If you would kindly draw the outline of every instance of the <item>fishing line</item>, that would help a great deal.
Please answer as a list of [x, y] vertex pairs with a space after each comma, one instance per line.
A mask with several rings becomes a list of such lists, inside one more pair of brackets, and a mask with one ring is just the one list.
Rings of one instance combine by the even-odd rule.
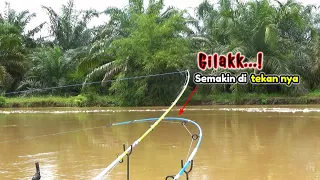
[[186, 126], [184, 122], [183, 125], [189, 134], [192, 136], [192, 134]]
[[189, 148], [188, 153], [186, 158], [186, 162], [190, 153], [191, 148], [193, 143], [193, 138], [192, 138]]
[[[187, 159], [190, 153], [191, 147], [193, 143], [193, 137], [191, 141], [188, 152], [186, 159], [187, 162]], [[192, 137], [192, 134], [186, 126], [186, 123], [182, 123], [182, 124], [187, 131], [190, 135]]]
[[23, 138], [14, 140], [6, 141], [4, 141], [0, 142], [1, 144], [4, 143], [16, 142], [26, 140], [38, 138], [50, 136], [52, 136], [64, 134], [76, 132], [87, 130], [89, 130], [101, 128], [106, 126], [99, 126], [97, 127], [87, 128], [74, 130], [70, 131], [67, 131], [58, 133], [48, 134], [37, 136]]
[[104, 82], [110, 82], [119, 81], [128, 80], [144, 78], [151, 77], [162, 76], [176, 74], [181, 74], [187, 71], [177, 71], [175, 72], [165, 73], [159, 74], [147, 75], [132, 77], [121, 78], [117, 79], [101, 81], [91, 82], [78, 84], [74, 84], [61, 86], [52, 87], [44, 88], [33, 89], [29, 90], [17, 91], [6, 93], [2, 93], [2, 95], [6, 95], [15, 94], [31, 92], [36, 91], [40, 91], [49, 90], [65, 88], [69, 87], [73, 87], [87, 85], [98, 84]]

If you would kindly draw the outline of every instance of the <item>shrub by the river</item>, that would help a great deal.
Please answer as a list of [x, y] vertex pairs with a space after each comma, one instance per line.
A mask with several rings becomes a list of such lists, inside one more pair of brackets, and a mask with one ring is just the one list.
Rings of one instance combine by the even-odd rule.
[[86, 96], [79, 94], [81, 95], [76, 96], [74, 100], [74, 102], [77, 106], [82, 107], [87, 106], [88, 102], [88, 98]]
[[5, 107], [6, 101], [4, 97], [0, 96], [0, 107]]

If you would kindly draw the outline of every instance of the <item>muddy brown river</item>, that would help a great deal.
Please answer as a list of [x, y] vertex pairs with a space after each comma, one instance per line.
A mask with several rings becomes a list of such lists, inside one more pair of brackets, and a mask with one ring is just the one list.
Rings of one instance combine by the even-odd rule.
[[[299, 106], [188, 106], [183, 115], [178, 116], [178, 107], [170, 112], [168, 116], [181, 117], [193, 120], [201, 126], [203, 133], [202, 143], [194, 159], [194, 166], [189, 175], [189, 180], [313, 180], [320, 179], [320, 105], [306, 105]], [[92, 179], [97, 175], [123, 152], [122, 144], [130, 145], [148, 129], [151, 123], [141, 123], [109, 127], [105, 126], [110, 123], [161, 116], [166, 107], [147, 107], [145, 108], [44, 108], [22, 109], [0, 109], [0, 180], [17, 179], [30, 180], [35, 172], [35, 162], [39, 162], [42, 180], [47, 180], [82, 179], [87, 180]], [[139, 145], [134, 148], [130, 158], [130, 180], [165, 180], [166, 176], [177, 174], [180, 169], [180, 159], [186, 160], [192, 139], [189, 133], [198, 133], [197, 127], [189, 123], [186, 124], [187, 129], [180, 123], [171, 123], [161, 122]], [[105, 179], [113, 180], [126, 180], [126, 158], [123, 163], [118, 164]], [[193, 141], [191, 151], [197, 142]], [[186, 176], [181, 176], [180, 180], [185, 180]]]

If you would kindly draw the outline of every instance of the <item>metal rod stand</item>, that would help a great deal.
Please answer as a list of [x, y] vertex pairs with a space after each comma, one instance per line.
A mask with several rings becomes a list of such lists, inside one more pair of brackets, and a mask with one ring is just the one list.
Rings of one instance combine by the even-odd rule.
[[[127, 180], [131, 179], [130, 178], [130, 156], [132, 152], [132, 145], [130, 145], [130, 151], [126, 154], [127, 158]], [[125, 144], [123, 144], [123, 145], [123, 149], [125, 152], [126, 148]], [[123, 163], [123, 158], [120, 162], [119, 160], [119, 163]]]
[[39, 164], [37, 161], [35, 164], [36, 168], [36, 172], [33, 177], [32, 180], [40, 180], [41, 179], [40, 170]]

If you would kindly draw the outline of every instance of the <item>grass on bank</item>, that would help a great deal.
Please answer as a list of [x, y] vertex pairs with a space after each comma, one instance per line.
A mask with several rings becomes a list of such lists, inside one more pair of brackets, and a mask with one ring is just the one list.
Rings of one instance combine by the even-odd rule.
[[315, 90], [317, 91], [310, 92], [310, 93], [305, 96], [307, 97], [320, 97], [320, 90]]
[[279, 94], [273, 93], [275, 94], [257, 93], [244, 93], [240, 94], [228, 93], [213, 94], [208, 96], [195, 95], [190, 103], [195, 105], [200, 103], [201, 105], [205, 104], [209, 105], [210, 104], [233, 105], [237, 104], [241, 105], [258, 104], [320, 104], [320, 90], [317, 90], [304, 95], [295, 97], [284, 94]]
[[[288, 96], [283, 94], [274, 94], [252, 93], [246, 93], [238, 95], [236, 94], [225, 93], [215, 94], [204, 96], [196, 93], [192, 98], [189, 104], [192, 105], [209, 105], [214, 104], [229, 105], [240, 104], [244, 105], [255, 104], [320, 104], [320, 90], [312, 92], [305, 95], [297, 97]], [[119, 102], [116, 97], [107, 96], [85, 95], [79, 95], [72, 97], [48, 96], [22, 97], [14, 97], [10, 98], [4, 97], [0, 97], [0, 107], [4, 107], [8, 108], [15, 107], [86, 107], [95, 106], [102, 107], [119, 106]], [[188, 97], [186, 96], [179, 101], [184, 102]]]
[[46, 96], [24, 97], [18, 97], [6, 98], [0, 97], [0, 107], [5, 107], [9, 108], [14, 107], [79, 107], [100, 106], [117, 106], [117, 102], [116, 98], [107, 96], [101, 96], [83, 95], [80, 95], [72, 97], [50, 96]]

